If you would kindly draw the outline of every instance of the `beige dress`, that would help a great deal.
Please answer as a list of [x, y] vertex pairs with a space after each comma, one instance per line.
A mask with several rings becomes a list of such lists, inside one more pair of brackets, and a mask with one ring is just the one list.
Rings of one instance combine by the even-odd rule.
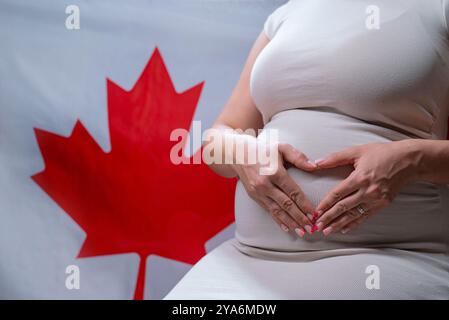
[[[251, 76], [251, 94], [264, 119], [265, 128], [277, 129], [281, 141], [291, 144], [313, 159], [356, 145], [374, 142], [386, 142], [412, 138], [445, 139], [449, 112], [449, 48], [447, 20], [449, 6], [446, 0], [357, 0], [292, 0], [280, 7], [268, 17], [263, 30], [271, 40], [256, 60]], [[293, 234], [284, 233], [266, 212], [250, 199], [239, 181], [236, 192], [236, 237], [217, 247], [197, 263], [164, 299], [449, 299], [449, 186], [418, 181], [404, 186], [391, 205], [374, 215], [357, 229], [346, 234], [336, 233], [325, 238], [321, 232], [300, 238]], [[345, 166], [312, 173], [290, 168], [289, 173], [315, 205], [333, 187], [349, 175], [353, 168]]]

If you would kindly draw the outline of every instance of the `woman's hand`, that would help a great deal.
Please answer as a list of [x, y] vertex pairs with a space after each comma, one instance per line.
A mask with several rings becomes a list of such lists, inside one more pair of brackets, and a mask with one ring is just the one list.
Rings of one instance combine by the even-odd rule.
[[[416, 148], [412, 148], [411, 141], [404, 140], [392, 142], [364, 144], [346, 149], [329, 155], [323, 159], [314, 162], [322, 169], [348, 165], [354, 165], [354, 170], [350, 175], [327, 194], [317, 206], [318, 218], [315, 222], [316, 228], [327, 236], [332, 233], [340, 231], [345, 233], [359, 225], [370, 216], [387, 206], [392, 202], [402, 186], [414, 178], [417, 172], [421, 154]], [[361, 213], [356, 209], [360, 205], [365, 212]]]
[[249, 196], [269, 212], [282, 229], [287, 232], [294, 230], [300, 237], [304, 236], [305, 232], [312, 233], [312, 223], [307, 216], [312, 217], [313, 206], [293, 179], [288, 175], [284, 161], [288, 162], [300, 169], [307, 171], [312, 171], [317, 169], [316, 165], [308, 161], [308, 159], [305, 155], [288, 144], [278, 144], [277, 152], [279, 161], [277, 167], [272, 175], [261, 175], [260, 170], [261, 166], [260, 163], [250, 165], [246, 164], [237, 164], [232, 166], [243, 184]]

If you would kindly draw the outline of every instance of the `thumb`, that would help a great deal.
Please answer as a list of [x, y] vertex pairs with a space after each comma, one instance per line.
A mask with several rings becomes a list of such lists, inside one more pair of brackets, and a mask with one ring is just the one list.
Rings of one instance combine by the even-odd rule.
[[354, 163], [357, 157], [357, 148], [349, 148], [344, 150], [337, 152], [332, 153], [323, 158], [318, 159], [314, 162], [320, 169], [326, 168], [330, 168], [352, 164]]
[[301, 152], [289, 144], [279, 144], [278, 147], [279, 152], [283, 159], [296, 167], [305, 171], [312, 171], [318, 169], [317, 165], [310, 161], [305, 154]]

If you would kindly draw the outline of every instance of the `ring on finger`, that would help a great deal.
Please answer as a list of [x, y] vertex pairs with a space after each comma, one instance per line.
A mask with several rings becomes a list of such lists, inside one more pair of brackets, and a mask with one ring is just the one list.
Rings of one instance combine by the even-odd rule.
[[367, 210], [363, 208], [363, 207], [360, 203], [357, 207], [356, 205], [356, 209], [361, 216], [365, 215], [367, 214]]

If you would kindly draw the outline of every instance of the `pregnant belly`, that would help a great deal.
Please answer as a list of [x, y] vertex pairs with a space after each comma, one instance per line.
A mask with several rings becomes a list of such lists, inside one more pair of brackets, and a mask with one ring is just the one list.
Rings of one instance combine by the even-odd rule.
[[[447, 241], [448, 214], [444, 214], [444, 207], [448, 212], [448, 205], [442, 201], [442, 186], [424, 182], [416, 182], [405, 186], [390, 205], [373, 216], [357, 229], [347, 234], [336, 233], [326, 237], [320, 232], [300, 238], [292, 232], [288, 233], [283, 232], [267, 212], [263, 209], [248, 196], [240, 180], [237, 185], [235, 201], [236, 239], [243, 244], [270, 250], [289, 251], [319, 250], [350, 247], [383, 247], [426, 250], [441, 252], [446, 251]], [[293, 109], [276, 114], [260, 134], [265, 134], [268, 129], [277, 129], [280, 142], [289, 143], [307, 155], [311, 160], [323, 157], [332, 152], [339, 151], [351, 146], [375, 142], [388, 142], [410, 138], [396, 131], [366, 122], [341, 114], [327, 111], [323, 109]], [[288, 172], [315, 206], [331, 189], [348, 176], [353, 169], [351, 165], [311, 172], [289, 167]]]

